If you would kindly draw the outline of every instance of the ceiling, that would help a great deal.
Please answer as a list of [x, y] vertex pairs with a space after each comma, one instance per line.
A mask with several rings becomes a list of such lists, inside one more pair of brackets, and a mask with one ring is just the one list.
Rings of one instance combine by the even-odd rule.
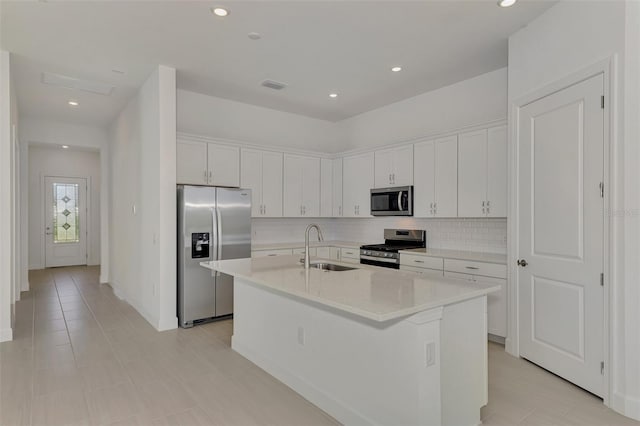
[[[177, 68], [178, 88], [332, 121], [338, 121], [403, 99], [506, 66], [508, 37], [553, 5], [551, 1], [521, 0], [511, 8], [499, 8], [495, 0], [445, 1], [226, 1], [48, 1], [1, 1], [0, 47], [14, 53], [12, 65], [21, 114], [83, 124], [107, 125], [159, 63]], [[109, 84], [117, 87], [109, 97], [41, 84], [41, 73], [46, 71]], [[288, 84], [284, 90], [276, 91], [260, 86], [266, 78]], [[222, 5], [231, 13], [225, 18], [214, 17], [209, 8]], [[73, 108], [66, 105], [69, 99], [78, 99], [80, 106]], [[247, 35], [251, 32], [260, 33], [261, 39], [252, 41]], [[402, 65], [402, 72], [391, 72], [390, 67]], [[328, 97], [332, 91], [340, 95], [334, 99]]]

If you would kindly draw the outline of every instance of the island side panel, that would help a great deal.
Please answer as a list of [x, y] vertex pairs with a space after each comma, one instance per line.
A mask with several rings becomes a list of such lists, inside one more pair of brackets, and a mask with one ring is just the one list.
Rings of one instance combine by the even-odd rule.
[[[437, 308], [428, 320], [411, 322], [406, 320], [389, 323], [378, 323], [338, 312], [333, 309], [281, 294], [236, 277], [235, 284], [233, 349], [241, 354], [280, 380], [343, 423], [353, 425], [441, 425], [440, 378], [440, 316], [443, 309]], [[434, 345], [435, 357], [432, 365], [427, 365], [426, 346], [429, 342]], [[416, 314], [423, 318], [430, 317], [424, 313]]]
[[488, 359], [487, 326], [487, 296], [482, 296], [470, 300], [446, 306], [441, 323], [441, 342], [442, 424], [446, 426], [468, 426], [481, 424], [480, 408], [488, 403]]

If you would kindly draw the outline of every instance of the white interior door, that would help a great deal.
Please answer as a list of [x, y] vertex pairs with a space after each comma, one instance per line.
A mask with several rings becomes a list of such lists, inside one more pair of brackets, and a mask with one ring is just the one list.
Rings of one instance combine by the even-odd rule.
[[45, 267], [51, 267], [77, 265], [87, 265], [87, 180], [83, 178], [45, 177], [44, 223], [45, 227]]
[[518, 267], [520, 327], [520, 355], [597, 395], [603, 396], [603, 379], [601, 365], [603, 359], [603, 289], [601, 282], [603, 257], [604, 205], [600, 187], [604, 173], [604, 111], [601, 106], [604, 82], [603, 75], [598, 75], [540, 99], [520, 109], [519, 117], [519, 257], [528, 263]]

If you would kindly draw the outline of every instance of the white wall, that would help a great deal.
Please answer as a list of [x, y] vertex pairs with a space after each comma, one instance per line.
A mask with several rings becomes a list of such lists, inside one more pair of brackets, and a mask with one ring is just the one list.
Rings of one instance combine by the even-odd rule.
[[[613, 57], [617, 63], [613, 76], [612, 110], [614, 114], [612, 124], [610, 191], [612, 207], [612, 228], [611, 301], [613, 332], [612, 336], [610, 405], [618, 411], [640, 419], [640, 335], [638, 331], [640, 304], [638, 287], [640, 282], [640, 231], [639, 200], [640, 162], [637, 140], [625, 134], [625, 118], [629, 113], [626, 108], [631, 99], [637, 104], [637, 93], [626, 92], [625, 69], [628, 79], [638, 80], [638, 67], [632, 73], [626, 62], [625, 50], [634, 52], [636, 60], [640, 46], [637, 29], [640, 25], [638, 3], [634, 1], [606, 1], [584, 2], [564, 1], [555, 5], [538, 18], [516, 33], [509, 39], [509, 104], [527, 94], [605, 59]], [[634, 116], [628, 116], [638, 125], [637, 107]], [[515, 258], [516, 252], [510, 248], [510, 257]]]
[[373, 110], [342, 121], [337, 124], [341, 138], [345, 143], [341, 150], [366, 148], [415, 139], [426, 136], [453, 131], [457, 129], [507, 118], [507, 69], [503, 68], [491, 72]]
[[[37, 146], [42, 147], [68, 145], [70, 149], [89, 150], [98, 151], [100, 160], [99, 165], [100, 184], [99, 193], [100, 198], [99, 202], [100, 208], [99, 216], [100, 220], [99, 239], [100, 247], [98, 251], [101, 258], [91, 260], [91, 264], [100, 264], [100, 282], [105, 283], [109, 281], [109, 231], [108, 166], [109, 147], [106, 128], [80, 125], [33, 117], [23, 116], [20, 122], [20, 143], [29, 147]], [[22, 174], [24, 184], [23, 195], [26, 199], [30, 199], [28, 177], [28, 172]], [[28, 155], [24, 155], [22, 163], [28, 169]], [[34, 267], [40, 263], [29, 260], [29, 266]]]
[[[380, 243], [384, 241], [383, 232], [384, 228], [413, 229], [423, 229], [427, 231], [427, 248], [463, 250], [491, 253], [506, 254], [506, 219], [433, 219], [390, 217], [380, 217], [378, 218], [345, 218], [333, 219], [321, 218], [317, 219], [291, 218], [282, 219], [274, 218], [253, 218], [252, 223], [252, 244], [262, 244], [284, 242], [293, 242], [300, 243], [304, 241], [304, 232], [308, 224], [312, 222], [317, 223], [321, 226], [325, 240], [333, 240], [346, 241], [365, 244], [372, 243]], [[316, 238], [314, 232], [312, 239]]]
[[101, 185], [99, 152], [94, 150], [64, 149], [57, 147], [36, 146], [32, 144], [28, 151], [29, 160], [28, 167], [28, 183], [29, 189], [28, 220], [29, 226], [28, 233], [29, 249], [28, 253], [29, 269], [40, 269], [45, 267], [44, 250], [45, 246], [43, 225], [45, 188], [43, 186], [45, 176], [86, 177], [90, 183], [88, 224], [89, 236], [87, 247], [89, 265], [100, 265], [100, 189]]
[[321, 152], [335, 152], [342, 151], [335, 124], [330, 122], [243, 103], [178, 89], [177, 98], [177, 128], [180, 132], [270, 146], [279, 146]]
[[13, 327], [12, 313], [15, 294], [14, 283], [15, 263], [13, 233], [15, 218], [13, 212], [14, 205], [13, 201], [14, 161], [11, 132], [12, 123], [16, 121], [18, 117], [12, 117], [12, 83], [10, 71], [10, 53], [5, 51], [0, 51], [0, 223], [6, 225], [0, 227], [0, 342], [13, 339], [12, 325]]
[[175, 69], [160, 66], [147, 80], [110, 127], [109, 132], [111, 147], [109, 164], [111, 184], [110, 198], [111, 283], [118, 295], [126, 299], [155, 327], [160, 330], [177, 327], [176, 302], [176, 253], [175, 142], [176, 138], [175, 117]]
[[100, 149], [108, 143], [106, 129], [98, 127], [80, 125], [45, 119], [35, 117], [23, 116], [20, 123], [20, 129], [21, 141], [40, 144], [68, 145], [71, 147]]

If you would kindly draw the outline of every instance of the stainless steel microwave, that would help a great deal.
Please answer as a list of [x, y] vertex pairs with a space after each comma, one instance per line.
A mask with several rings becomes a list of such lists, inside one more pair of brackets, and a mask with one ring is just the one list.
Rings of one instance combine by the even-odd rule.
[[413, 186], [405, 186], [403, 187], [398, 187], [371, 189], [371, 216], [413, 216]]

